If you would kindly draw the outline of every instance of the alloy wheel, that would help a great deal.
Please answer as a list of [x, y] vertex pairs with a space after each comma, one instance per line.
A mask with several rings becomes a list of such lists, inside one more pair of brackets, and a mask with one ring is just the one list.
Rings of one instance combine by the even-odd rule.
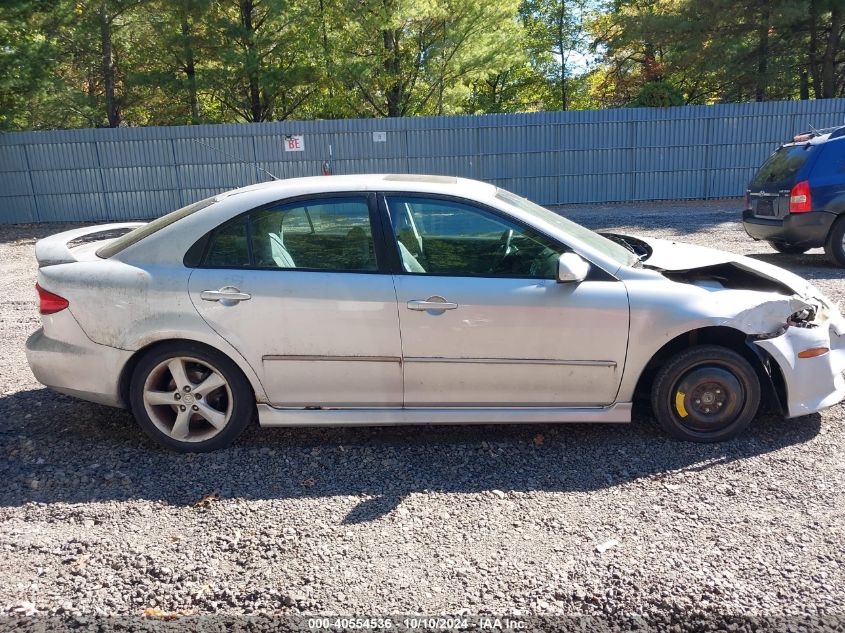
[[143, 400], [146, 411], [154, 425], [163, 433], [180, 442], [201, 442], [212, 438], [225, 428], [231, 419], [233, 404], [232, 390], [221, 372], [208, 363], [192, 357], [176, 356], [161, 362], [148, 374], [143, 387]]

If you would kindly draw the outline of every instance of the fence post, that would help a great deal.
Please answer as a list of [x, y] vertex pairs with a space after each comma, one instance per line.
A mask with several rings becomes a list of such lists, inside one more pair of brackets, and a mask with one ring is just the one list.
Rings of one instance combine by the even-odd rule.
[[182, 188], [181, 177], [179, 171], [179, 167], [177, 163], [175, 149], [175, 140], [172, 136], [169, 140], [173, 162], [173, 167], [175, 172], [175, 176], [180, 208], [185, 206], [183, 187]]
[[103, 207], [103, 219], [108, 220], [117, 219], [112, 216], [111, 210], [106, 203], [107, 200], [105, 183], [103, 173], [103, 168], [99, 151], [98, 142], [95, 137], [93, 141], [95, 152], [96, 161], [101, 191], [100, 193], [101, 197], [101, 203]]
[[41, 222], [39, 206], [32, 176], [32, 172], [28, 155], [28, 147], [25, 143], [21, 145], [23, 150], [28, 179], [32, 196], [35, 214], [35, 222], [39, 223]]
[[703, 185], [703, 198], [706, 199], [710, 198], [709, 183], [711, 165], [712, 123], [712, 117], [707, 117], [705, 121], [705, 129], [704, 168], [702, 171], [704, 180]]
[[628, 140], [629, 162], [628, 191], [627, 200], [634, 200], [636, 189], [636, 171], [635, 167], [636, 159], [636, 134], [637, 120], [632, 120], [628, 122]]
[[407, 125], [403, 131], [405, 143], [405, 163], [406, 161], [405, 172], [406, 174], [410, 174], [410, 150], [408, 130]]

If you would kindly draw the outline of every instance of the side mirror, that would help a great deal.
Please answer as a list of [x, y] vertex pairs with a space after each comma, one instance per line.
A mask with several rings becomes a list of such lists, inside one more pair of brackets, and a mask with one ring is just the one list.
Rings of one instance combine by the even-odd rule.
[[562, 254], [558, 260], [557, 273], [557, 283], [580, 283], [585, 279], [590, 269], [590, 264], [575, 253], [568, 252]]

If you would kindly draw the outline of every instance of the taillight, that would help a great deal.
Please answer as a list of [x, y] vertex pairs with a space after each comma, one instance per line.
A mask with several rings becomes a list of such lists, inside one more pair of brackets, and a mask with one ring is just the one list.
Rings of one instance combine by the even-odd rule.
[[39, 310], [41, 314], [46, 315], [55, 313], [65, 309], [69, 306], [69, 302], [64, 298], [60, 296], [43, 289], [40, 285], [36, 283], [36, 288], [39, 298]]
[[789, 213], [801, 213], [811, 211], [811, 194], [809, 182], [805, 180], [798, 183], [790, 190]]

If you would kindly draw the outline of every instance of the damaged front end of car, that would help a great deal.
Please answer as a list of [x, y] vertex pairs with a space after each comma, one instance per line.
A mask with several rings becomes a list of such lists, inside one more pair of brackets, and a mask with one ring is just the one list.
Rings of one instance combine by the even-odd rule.
[[[674, 281], [706, 288], [752, 292], [759, 299], [747, 302], [749, 306], [724, 319], [722, 324], [746, 332], [748, 345], [759, 359], [771, 382], [786, 417], [802, 416], [833, 406], [845, 398], [845, 322], [837, 307], [807, 282], [785, 271], [780, 278], [768, 268], [759, 269], [739, 260], [680, 270], [660, 270], [661, 274]], [[723, 299], [713, 296], [715, 302], [734, 302], [738, 295], [727, 292]], [[765, 293], [767, 299], [760, 301], [761, 293]]]
[[[837, 404], [845, 397], [845, 378], [842, 373], [845, 369], [845, 323], [836, 308], [815, 304], [813, 299], [808, 299], [803, 307], [789, 314], [784, 325], [775, 330], [749, 337], [754, 346], [761, 349], [778, 365], [785, 388], [785, 412], [788, 417], [795, 417], [815, 412]], [[802, 301], [793, 297], [793, 302]]]

